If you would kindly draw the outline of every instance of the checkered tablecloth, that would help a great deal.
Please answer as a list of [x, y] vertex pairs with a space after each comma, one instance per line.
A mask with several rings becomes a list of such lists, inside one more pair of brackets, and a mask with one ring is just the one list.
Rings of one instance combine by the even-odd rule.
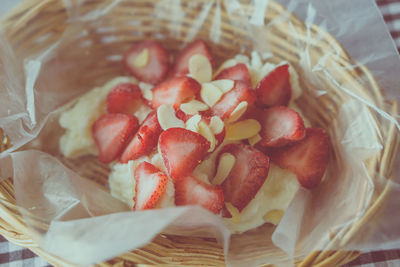
[[[28, 249], [23, 248], [8, 242], [5, 238], [0, 235], [0, 266], [13, 267], [43, 267], [51, 266], [44, 260], [36, 255]], [[382, 251], [375, 251], [364, 253], [354, 261], [345, 265], [344, 267], [356, 266], [369, 267], [379, 267], [400, 266], [400, 249], [396, 250]], [[376, 0], [377, 3], [381, 10], [383, 17], [387, 24], [396, 45], [400, 52], [400, 0]]]

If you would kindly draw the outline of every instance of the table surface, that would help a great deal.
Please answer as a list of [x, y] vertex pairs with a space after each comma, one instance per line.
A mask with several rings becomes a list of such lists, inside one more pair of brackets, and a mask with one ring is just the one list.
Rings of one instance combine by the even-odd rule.
[[[32, 252], [28, 249], [20, 247], [7, 241], [4, 237], [0, 235], [0, 266], [19, 267], [26, 266], [32, 267], [30, 266], [38, 267], [51, 266], [44, 260]], [[400, 249], [395, 250], [381, 251], [375, 251], [364, 253], [359, 257], [353, 261], [345, 265], [345, 267], [355, 266], [372, 267], [400, 266]], [[387, 24], [394, 41], [399, 51], [400, 51], [400, 0], [376, 0], [379, 7]]]

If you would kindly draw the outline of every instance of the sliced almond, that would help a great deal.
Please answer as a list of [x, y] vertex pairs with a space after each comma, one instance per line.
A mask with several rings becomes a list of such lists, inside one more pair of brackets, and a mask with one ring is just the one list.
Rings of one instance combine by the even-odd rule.
[[228, 122], [231, 123], [235, 122], [236, 121], [246, 112], [248, 104], [246, 101], [241, 101], [232, 112], [229, 118], [228, 117]]
[[227, 126], [226, 129], [226, 134], [225, 138], [228, 140], [236, 141], [250, 138], [257, 134], [261, 130], [261, 126], [259, 122], [257, 120], [253, 119], [249, 119], [241, 121], [240, 121], [233, 124]]
[[160, 125], [163, 130], [167, 130], [167, 129], [175, 127], [179, 127], [184, 128], [185, 124], [182, 120], [178, 119], [175, 115], [175, 111], [171, 105], [164, 104], [157, 108], [157, 117]]
[[212, 116], [210, 120], [209, 126], [214, 134], [216, 135], [221, 133], [223, 130], [225, 126], [223, 121], [222, 121], [220, 117], [216, 116]]
[[227, 209], [231, 215], [232, 217], [231, 219], [234, 224], [239, 224], [241, 220], [241, 215], [238, 209], [230, 203], [229, 202], [225, 202], [225, 205]]
[[276, 209], [275, 209], [268, 212], [263, 216], [263, 220], [267, 222], [271, 223], [275, 225], [279, 224], [279, 223], [282, 218], [284, 214], [284, 211]]
[[251, 56], [251, 66], [255, 69], [259, 69], [261, 68], [263, 64], [262, 63], [261, 58], [258, 52], [256, 51], [252, 51]]
[[185, 129], [198, 133], [199, 132], [199, 128], [198, 125], [201, 120], [201, 116], [197, 114], [197, 115], [192, 116], [191, 118], [186, 121]]
[[213, 180], [213, 184], [219, 185], [223, 183], [223, 182], [227, 177], [231, 171], [235, 163], [236, 159], [232, 154], [228, 153], [223, 153], [220, 157], [218, 166], [216, 174]]
[[151, 84], [143, 82], [139, 82], [139, 84], [138, 84], [141, 89], [144, 90], [151, 90], [154, 86]]
[[208, 82], [211, 81], [212, 77], [212, 67], [210, 62], [208, 58], [203, 55], [199, 54], [194, 54], [189, 60], [189, 71], [190, 75], [200, 83]]
[[213, 151], [215, 149], [216, 143], [215, 135], [214, 134], [210, 128], [204, 121], [200, 121], [198, 124], [198, 133], [200, 134], [207, 139], [210, 143], [210, 147], [208, 151], [209, 152]]
[[220, 80], [216, 80], [211, 82], [211, 84], [212, 84], [219, 88], [223, 93], [229, 92], [234, 86], [234, 81], [229, 79], [222, 79]]
[[139, 54], [134, 57], [133, 61], [133, 65], [136, 67], [143, 67], [147, 65], [149, 61], [149, 50], [146, 48], [139, 53]]
[[152, 90], [150, 90], [154, 87], [150, 84], [144, 83], [145, 82], [140, 82], [139, 85], [139, 87], [141, 90], [142, 95], [146, 100], [151, 101], [153, 97], [152, 96]]
[[200, 93], [202, 99], [207, 105], [211, 107], [215, 105], [219, 100], [222, 97], [223, 93], [219, 88], [214, 85], [210, 83], [203, 83], [202, 86]]
[[262, 140], [262, 137], [258, 134], [257, 134], [252, 137], [248, 138], [248, 141], [251, 146], [253, 146], [257, 143]]
[[191, 100], [190, 102], [184, 103], [180, 105], [180, 109], [187, 114], [191, 115], [195, 115], [196, 114], [200, 111], [204, 111], [209, 109], [209, 107], [205, 104], [204, 103], [197, 100]]

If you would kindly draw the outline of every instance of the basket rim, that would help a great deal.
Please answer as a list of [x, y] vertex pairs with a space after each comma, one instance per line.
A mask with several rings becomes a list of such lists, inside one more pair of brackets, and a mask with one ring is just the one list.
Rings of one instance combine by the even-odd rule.
[[[29, 235], [29, 230], [24, 224], [18, 214], [10, 213], [8, 208], [0, 201], [0, 219], [8, 218], [0, 222], [1, 234], [11, 241], [28, 248], [32, 250], [37, 254], [55, 264], [59, 265], [74, 266], [50, 254], [43, 250], [34, 243]], [[25, 15], [19, 18], [21, 21], [27, 21], [39, 10], [54, 1], [52, 0], [46, 0], [42, 1], [36, 0], [32, 0], [21, 4], [7, 14], [2, 22], [3, 26], [9, 27], [9, 23], [16, 19], [16, 17], [24, 11], [29, 10]], [[339, 251], [333, 254], [327, 250], [320, 252], [314, 252], [309, 255], [301, 262], [299, 266], [308, 266], [314, 262], [322, 259], [319, 264], [325, 265], [331, 263], [339, 258], [356, 258], [360, 252], [347, 252]], [[324, 35], [334, 47], [339, 47], [342, 53], [336, 58], [340, 64], [346, 64], [354, 62], [341, 44], [330, 34], [316, 25], [312, 24], [310, 28], [314, 31]], [[388, 192], [389, 188], [385, 187], [379, 198], [377, 199], [360, 220], [363, 222], [367, 221], [373, 214], [384, 202]], [[364, 64], [358, 64], [361, 71], [367, 75], [371, 86], [378, 88], [380, 96], [379, 101], [384, 102], [384, 91], [379, 85], [372, 73]], [[10, 192], [2, 192], [9, 190], [10, 185], [6, 185], [6, 190], [3, 189], [5, 179], [0, 184], [0, 196], [6, 199], [10, 197]], [[274, 6], [282, 12], [286, 10], [282, 5], [274, 1], [270, 1], [269, 4]], [[305, 27], [305, 24], [293, 14], [291, 12], [290, 16], [296, 23]], [[391, 102], [393, 111], [397, 113], [397, 102]], [[398, 151], [398, 141], [396, 136], [394, 148]], [[13, 221], [12, 225], [4, 225], [8, 220]], [[361, 225], [356, 225], [349, 228], [350, 234], [352, 227], [361, 227]], [[333, 242], [337, 241], [339, 235], [336, 235]], [[346, 235], [349, 240], [352, 236]], [[392, 126], [391, 131], [396, 131]], [[16, 235], [18, 238], [13, 239]], [[10, 204], [15, 205], [11, 201]], [[387, 177], [392, 179], [392, 176]]]

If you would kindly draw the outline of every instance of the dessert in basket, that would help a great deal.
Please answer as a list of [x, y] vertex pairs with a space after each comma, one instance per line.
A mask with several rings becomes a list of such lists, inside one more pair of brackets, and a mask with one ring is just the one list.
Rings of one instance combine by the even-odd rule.
[[328, 161], [329, 139], [324, 130], [310, 126], [293, 101], [301, 94], [295, 70], [286, 62], [276, 65], [266, 62], [268, 55], [252, 52], [250, 57], [239, 55], [226, 61], [217, 69], [212, 54], [204, 41], [196, 40], [186, 46], [175, 58], [171, 65], [169, 54], [158, 41], [149, 40], [135, 44], [126, 54], [123, 62], [133, 77], [121, 77], [113, 79], [102, 87], [96, 88], [83, 95], [72, 108], [62, 113], [59, 122], [66, 130], [60, 141], [61, 152], [67, 157], [77, 157], [87, 154], [95, 154], [102, 163], [112, 165], [109, 180], [111, 194], [130, 205], [134, 211], [184, 205], [199, 205], [222, 217], [232, 232], [242, 232], [259, 226], [267, 222], [277, 225], [300, 186], [312, 190], [322, 181]]

